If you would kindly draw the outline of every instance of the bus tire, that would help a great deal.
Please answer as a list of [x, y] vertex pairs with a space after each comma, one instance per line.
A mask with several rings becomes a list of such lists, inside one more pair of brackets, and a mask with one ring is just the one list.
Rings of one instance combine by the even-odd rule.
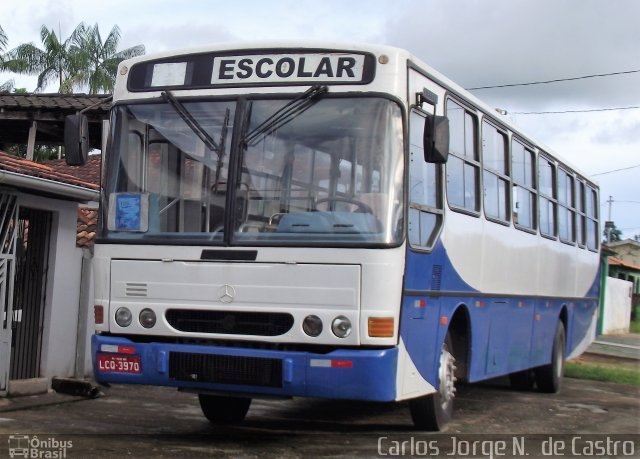
[[413, 399], [409, 401], [411, 416], [415, 427], [422, 430], [431, 431], [441, 431], [451, 418], [453, 410], [453, 402], [455, 395], [455, 360], [453, 353], [452, 341], [448, 332], [442, 347], [439, 361], [438, 376], [438, 392]]
[[565, 338], [565, 330], [563, 322], [559, 320], [556, 330], [553, 344], [552, 355], [552, 359], [550, 364], [539, 367], [535, 369], [535, 373], [536, 383], [540, 391], [546, 393], [555, 393], [559, 391], [564, 370]]
[[204, 416], [211, 422], [217, 424], [228, 424], [237, 423], [243, 421], [249, 409], [252, 400], [251, 398], [233, 397], [221, 396], [206, 394], [198, 394], [200, 405]]

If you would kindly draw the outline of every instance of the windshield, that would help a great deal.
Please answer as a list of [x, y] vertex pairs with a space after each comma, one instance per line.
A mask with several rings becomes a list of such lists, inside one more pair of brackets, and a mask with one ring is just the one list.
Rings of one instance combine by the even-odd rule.
[[[105, 237], [153, 243], [264, 245], [337, 245], [394, 244], [402, 239], [402, 204], [403, 150], [401, 110], [396, 103], [384, 98], [324, 98], [315, 98], [305, 109], [268, 129], [260, 129], [293, 99], [241, 101], [187, 101], [122, 105], [114, 108], [111, 155], [103, 200], [105, 225], [102, 233]], [[231, 132], [240, 138], [232, 140]]]

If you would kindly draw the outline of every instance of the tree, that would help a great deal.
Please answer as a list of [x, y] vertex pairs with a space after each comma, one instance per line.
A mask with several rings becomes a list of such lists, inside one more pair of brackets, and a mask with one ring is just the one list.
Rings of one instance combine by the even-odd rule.
[[121, 61], [146, 53], [144, 45], [137, 45], [118, 52], [118, 45], [121, 38], [120, 29], [116, 24], [111, 30], [106, 39], [102, 41], [98, 25], [90, 26], [81, 23], [72, 36], [72, 44], [70, 48], [70, 53], [78, 70], [78, 83], [88, 86], [90, 94], [109, 93], [113, 91], [118, 66]]
[[88, 88], [89, 93], [112, 92], [118, 65], [122, 60], [144, 54], [144, 45], [138, 45], [118, 52], [117, 48], [121, 37], [119, 27], [115, 25], [103, 43], [97, 23], [92, 28], [81, 22], [69, 37], [63, 41], [56, 35], [55, 31], [43, 25], [40, 33], [43, 49], [39, 48], [32, 43], [22, 44], [8, 52], [2, 64], [2, 68], [16, 73], [38, 75], [38, 82], [35, 92], [43, 91], [49, 84], [57, 81], [59, 93], [70, 93], [75, 88]]
[[8, 52], [3, 63], [3, 68], [19, 74], [38, 74], [38, 80], [35, 92], [43, 91], [51, 83], [57, 80], [59, 84], [58, 92], [71, 92], [75, 75], [75, 68], [72, 63], [69, 53], [71, 42], [71, 36], [62, 43], [53, 29], [50, 30], [43, 24], [40, 35], [44, 49], [40, 49], [32, 43], [22, 44]]
[[[4, 52], [6, 47], [8, 43], [8, 37], [0, 25], [0, 68], [4, 67], [3, 66], [4, 58]], [[11, 92], [14, 88], [14, 80], [9, 80], [0, 84], [0, 93], [5, 92]]]
[[622, 230], [618, 229], [613, 221], [605, 221], [605, 227], [603, 233], [604, 238], [603, 241], [604, 243], [622, 241]]

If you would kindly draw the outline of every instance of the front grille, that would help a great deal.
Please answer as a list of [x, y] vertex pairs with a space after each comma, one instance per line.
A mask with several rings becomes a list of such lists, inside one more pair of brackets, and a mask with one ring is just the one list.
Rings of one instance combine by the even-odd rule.
[[282, 360], [278, 359], [220, 355], [183, 353], [179, 352], [170, 352], [169, 363], [169, 375], [171, 379], [179, 381], [202, 382], [224, 384], [246, 385], [268, 387], [282, 387]]
[[292, 328], [294, 321], [292, 314], [282, 313], [252, 312], [184, 310], [171, 309], [166, 312], [166, 319], [174, 329], [185, 332], [268, 336], [276, 336], [284, 334]]

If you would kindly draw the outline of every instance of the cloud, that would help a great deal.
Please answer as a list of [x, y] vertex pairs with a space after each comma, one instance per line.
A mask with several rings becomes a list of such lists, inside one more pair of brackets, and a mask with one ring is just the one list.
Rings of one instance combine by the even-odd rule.
[[[522, 0], [461, 0], [453, 2], [406, 0], [399, 16], [390, 18], [386, 26], [386, 38], [389, 43], [406, 48], [463, 86], [468, 87], [536, 81], [640, 68], [640, 27], [636, 24], [640, 14], [640, 3], [633, 0], [621, 0], [614, 2], [603, 2], [599, 0], [538, 0], [534, 2]], [[580, 103], [598, 106], [610, 106], [629, 99], [629, 84], [640, 85], [640, 74], [626, 77], [615, 77], [521, 88], [477, 91], [479, 97], [498, 102], [503, 106], [534, 109], [573, 106]]]

